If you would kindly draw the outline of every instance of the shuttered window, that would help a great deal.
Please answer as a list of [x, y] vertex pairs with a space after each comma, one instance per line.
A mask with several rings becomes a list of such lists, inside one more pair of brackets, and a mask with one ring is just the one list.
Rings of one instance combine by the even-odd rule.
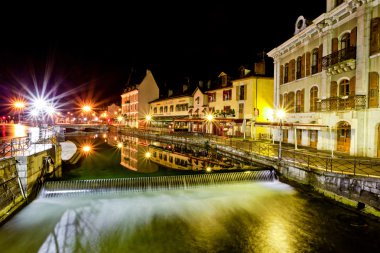
[[314, 112], [317, 111], [318, 92], [318, 87], [315, 86], [311, 88], [310, 93], [310, 112]]
[[289, 92], [287, 96], [287, 101], [286, 110], [291, 113], [295, 112], [295, 93], [293, 92]]
[[284, 70], [284, 66], [282, 64], [280, 67], [280, 78], [279, 76], [280, 80], [280, 85], [284, 84], [283, 83], [283, 78], [284, 72], [283, 74]]
[[297, 113], [304, 112], [304, 90], [299, 90], [298, 92], [297, 90], [296, 97], [296, 108], [295, 108]]
[[289, 71], [290, 71], [289, 75], [289, 79], [291, 79], [288, 81], [294, 81], [295, 79], [295, 61], [293, 58], [290, 62], [290, 66]]
[[379, 107], [379, 74], [376, 72], [370, 72], [369, 75], [369, 96], [368, 94], [369, 100], [369, 108], [375, 108]]
[[370, 39], [370, 55], [372, 55], [380, 52], [380, 18], [375, 18], [371, 20], [371, 24]]
[[356, 78], [355, 76], [351, 78], [349, 82], [349, 94], [350, 96], [354, 96], [355, 95], [356, 83]]
[[350, 95], [350, 84], [349, 80], [345, 79], [341, 81], [340, 80], [339, 87], [339, 96], [346, 96]]
[[310, 74], [310, 66], [311, 66], [310, 64], [311, 56], [310, 52], [307, 52], [306, 55], [306, 76], [309, 76]]
[[357, 43], [357, 27], [356, 27], [352, 29], [350, 35], [350, 47], [356, 47]]
[[332, 81], [330, 85], [330, 97], [337, 97], [337, 83], [336, 81]]
[[322, 64], [323, 48], [323, 44], [321, 44], [318, 50], [318, 72], [321, 72], [322, 70]]
[[305, 77], [305, 60], [306, 58], [304, 53], [301, 58], [301, 78]]

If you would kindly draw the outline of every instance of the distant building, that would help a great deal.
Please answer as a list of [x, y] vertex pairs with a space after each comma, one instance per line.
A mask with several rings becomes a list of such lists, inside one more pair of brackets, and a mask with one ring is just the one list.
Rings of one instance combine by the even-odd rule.
[[124, 118], [122, 122], [124, 125], [135, 128], [142, 127], [146, 124], [145, 116], [149, 114], [149, 102], [159, 98], [159, 89], [157, 84], [150, 70], [147, 70], [144, 78], [141, 83], [126, 88], [121, 96], [122, 100], [121, 111], [122, 115]]
[[[113, 103], [109, 106], [107, 106], [107, 110], [106, 115], [104, 115], [104, 116], [110, 118], [108, 119], [113, 119], [113, 121], [117, 120], [117, 118], [120, 114], [121, 116], [121, 107]], [[100, 114], [101, 118], [102, 116], [103, 118], [103, 114]]]
[[295, 31], [294, 36], [269, 52], [268, 55], [274, 59], [275, 79], [275, 103], [277, 108], [284, 107], [287, 112], [283, 133], [283, 141], [298, 145], [314, 147], [318, 149], [343, 152], [358, 156], [380, 157], [380, 119], [379, 96], [380, 46], [380, 8], [379, 1], [367, 0], [326, 0], [326, 12], [310, 22], [300, 15], [295, 24]]

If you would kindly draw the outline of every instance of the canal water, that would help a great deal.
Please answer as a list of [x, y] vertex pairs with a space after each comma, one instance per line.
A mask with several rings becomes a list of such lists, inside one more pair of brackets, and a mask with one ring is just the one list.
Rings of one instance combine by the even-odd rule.
[[[338, 252], [380, 252], [380, 223], [343, 208], [309, 192], [276, 181], [269, 182], [232, 183], [211, 187], [143, 192], [131, 192], [122, 196], [109, 197], [101, 194], [83, 197], [37, 198], [0, 228], [0, 252], [166, 252]], [[147, 141], [136, 138], [95, 135], [82, 140], [77, 139], [79, 145], [91, 143], [94, 148], [92, 153], [83, 155], [78, 166], [63, 167], [65, 180], [111, 177], [132, 177], [170, 175], [192, 173], [205, 173], [197, 171], [171, 170], [157, 164], [153, 167], [146, 160]], [[121, 138], [124, 148], [116, 147]]]

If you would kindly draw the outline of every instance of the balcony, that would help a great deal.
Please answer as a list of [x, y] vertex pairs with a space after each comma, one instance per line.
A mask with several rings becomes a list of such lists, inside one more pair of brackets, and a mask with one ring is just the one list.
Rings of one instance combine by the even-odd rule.
[[353, 95], [355, 96], [336, 97], [332, 97], [318, 101], [317, 104], [317, 111], [321, 112], [326, 111], [337, 111], [352, 110], [356, 110], [365, 109], [366, 107], [366, 96], [364, 95]]
[[322, 68], [326, 70], [328, 74], [333, 75], [349, 71], [355, 69], [356, 61], [356, 47], [349, 47], [344, 49], [343, 49], [326, 56], [325, 55], [322, 59]]

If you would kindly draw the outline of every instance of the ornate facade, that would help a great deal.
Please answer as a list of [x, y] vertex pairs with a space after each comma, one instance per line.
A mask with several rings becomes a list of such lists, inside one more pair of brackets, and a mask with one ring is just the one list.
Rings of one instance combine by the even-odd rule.
[[380, 9], [378, 0], [326, 0], [326, 12], [312, 21], [308, 21], [301, 16], [296, 22], [294, 36], [267, 54], [274, 59], [274, 78], [275, 104], [277, 108], [283, 107], [287, 111], [286, 124], [283, 134], [283, 141], [303, 146], [311, 146], [319, 149], [343, 152], [358, 156], [380, 157], [380, 126], [379, 88], [380, 54]]

